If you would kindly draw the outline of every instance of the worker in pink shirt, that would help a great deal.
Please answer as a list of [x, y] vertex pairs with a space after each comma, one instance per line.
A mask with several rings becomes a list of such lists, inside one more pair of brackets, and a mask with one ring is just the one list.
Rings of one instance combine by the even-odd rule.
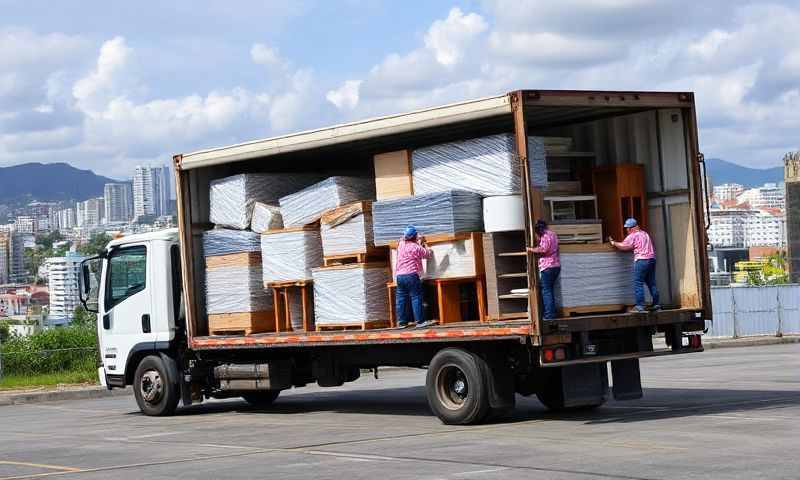
[[648, 286], [653, 302], [651, 307], [655, 310], [660, 309], [659, 294], [656, 284], [656, 260], [655, 251], [652, 240], [648, 233], [641, 229], [634, 218], [630, 218], [625, 221], [624, 226], [628, 234], [622, 242], [615, 242], [613, 238], [609, 237], [610, 244], [615, 248], [622, 251], [634, 251], [634, 270], [633, 281], [636, 305], [631, 311], [638, 312], [646, 312], [645, 303], [644, 285]]
[[528, 251], [538, 255], [538, 267], [540, 275], [540, 288], [544, 309], [543, 319], [556, 319], [556, 306], [554, 290], [556, 282], [560, 274], [561, 268], [559, 253], [559, 243], [557, 234], [547, 228], [547, 223], [542, 220], [538, 220], [534, 228], [539, 240], [538, 247], [528, 247]]
[[[405, 228], [403, 237], [398, 244], [395, 272], [396, 276], [396, 309], [398, 321], [398, 328], [406, 328], [414, 324], [418, 327], [426, 327], [436, 322], [426, 322], [424, 318], [423, 299], [423, 288], [421, 278], [423, 269], [422, 260], [430, 257], [432, 251], [427, 246], [423, 237], [418, 236], [418, 232], [414, 226], [410, 225]], [[409, 301], [413, 312], [414, 323], [410, 320], [408, 312]]]

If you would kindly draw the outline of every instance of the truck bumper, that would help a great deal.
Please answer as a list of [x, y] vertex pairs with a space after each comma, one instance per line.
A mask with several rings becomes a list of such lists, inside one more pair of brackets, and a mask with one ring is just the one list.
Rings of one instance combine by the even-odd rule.
[[565, 366], [605, 362], [612, 361], [625, 360], [690, 353], [695, 353], [704, 351], [703, 347], [692, 348], [686, 347], [675, 350], [668, 348], [649, 351], [637, 352], [613, 355], [597, 356], [585, 357], [577, 359], [551, 362], [546, 363], [542, 362], [541, 366], [545, 368], [561, 367]]
[[100, 366], [99, 368], [98, 366], [98, 377], [101, 385], [106, 388], [111, 389], [109, 388], [107, 380], [104, 367]]

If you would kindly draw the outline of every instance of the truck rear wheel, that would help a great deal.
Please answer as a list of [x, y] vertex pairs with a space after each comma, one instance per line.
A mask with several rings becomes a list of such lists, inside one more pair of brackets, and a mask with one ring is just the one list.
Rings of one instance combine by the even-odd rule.
[[483, 359], [476, 355], [467, 351], [455, 348], [449, 348], [439, 351], [433, 358], [428, 368], [426, 383], [426, 394], [430, 408], [444, 424], [459, 425], [479, 423], [487, 416], [490, 407], [488, 386], [484, 372], [487, 368]]
[[256, 391], [244, 393], [243, 392], [242, 397], [246, 402], [252, 406], [261, 408], [269, 406], [277, 399], [281, 391], [279, 390], [266, 390], [264, 391]]
[[138, 406], [143, 413], [149, 416], [168, 416], [175, 412], [180, 398], [179, 391], [179, 386], [175, 380], [178, 372], [170, 372], [165, 362], [160, 356], [151, 355], [144, 358], [139, 364], [134, 375], [134, 393]]

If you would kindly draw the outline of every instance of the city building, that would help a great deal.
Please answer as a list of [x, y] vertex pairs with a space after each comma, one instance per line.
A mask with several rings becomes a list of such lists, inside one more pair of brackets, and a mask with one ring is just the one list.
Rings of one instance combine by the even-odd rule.
[[131, 184], [127, 183], [109, 183], [104, 185], [105, 218], [105, 222], [110, 223], [127, 222], [131, 220], [133, 213], [133, 198]]
[[69, 230], [77, 226], [76, 215], [76, 210], [73, 208], [66, 208], [57, 212], [57, 228], [61, 231]]
[[84, 258], [74, 252], [69, 252], [63, 257], [52, 257], [47, 259], [49, 294], [49, 312], [48, 323], [52, 324], [67, 323], [72, 320], [75, 308], [80, 305], [79, 285], [80, 265]]
[[786, 241], [785, 232], [785, 218], [782, 211], [775, 209], [756, 210], [739, 208], [722, 209], [713, 207], [710, 211], [710, 227], [708, 231], [709, 241], [713, 246], [747, 248], [754, 246], [773, 246], [777, 247], [784, 246]]
[[761, 209], [770, 208], [785, 209], [785, 195], [784, 186], [773, 183], [767, 183], [760, 187], [748, 189], [743, 192], [736, 197], [737, 204], [747, 204], [752, 209]]
[[78, 202], [76, 206], [76, 218], [78, 227], [89, 227], [102, 225], [105, 221], [105, 202], [103, 197], [97, 197], [82, 202]]
[[716, 200], [720, 202], [734, 200], [745, 191], [744, 186], [736, 183], [727, 183], [720, 185], [713, 186], [713, 195]]
[[38, 231], [38, 218], [33, 216], [27, 215], [17, 216], [14, 223], [15, 228], [16, 232], [32, 234]]
[[170, 190], [170, 172], [168, 167], [159, 167], [137, 166], [135, 172], [133, 180], [133, 193], [134, 217], [156, 216], [157, 217], [171, 214]]
[[0, 284], [22, 283], [26, 280], [27, 276], [24, 263], [24, 235], [20, 232], [13, 230], [8, 230], [4, 231], [0, 231]]

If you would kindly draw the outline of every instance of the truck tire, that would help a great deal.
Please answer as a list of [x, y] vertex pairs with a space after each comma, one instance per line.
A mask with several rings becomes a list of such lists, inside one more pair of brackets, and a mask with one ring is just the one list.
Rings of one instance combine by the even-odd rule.
[[247, 403], [254, 407], [264, 408], [270, 406], [278, 397], [281, 391], [282, 390], [265, 390], [263, 391], [256, 391], [244, 393], [241, 396]]
[[139, 364], [134, 375], [134, 394], [139, 408], [147, 416], [167, 416], [175, 413], [180, 397], [180, 389], [176, 381], [178, 372], [170, 372], [166, 362], [160, 356], [151, 355], [144, 358]]
[[443, 423], [451, 425], [462, 425], [479, 423], [487, 417], [490, 407], [487, 379], [484, 373], [488, 368], [482, 358], [470, 352], [456, 348], [447, 348], [438, 352], [433, 358], [428, 368], [426, 382], [426, 396], [431, 409]]

